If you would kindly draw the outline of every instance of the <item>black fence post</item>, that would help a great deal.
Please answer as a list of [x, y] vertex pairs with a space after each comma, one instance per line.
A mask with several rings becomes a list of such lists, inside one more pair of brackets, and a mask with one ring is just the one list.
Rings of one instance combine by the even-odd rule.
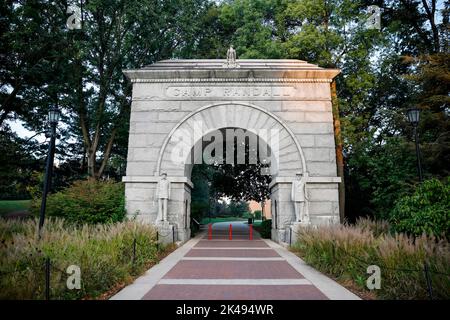
[[137, 241], [135, 237], [133, 240], [133, 249], [132, 264], [133, 270], [135, 266], [136, 256], [136, 245]]
[[45, 259], [45, 298], [46, 300], [50, 300], [50, 270], [51, 266], [50, 259], [51, 258], [47, 257]]
[[157, 231], [156, 234], [156, 242], [157, 250], [158, 252], [160, 248], [159, 243], [159, 231]]
[[427, 288], [428, 293], [430, 300], [433, 300], [433, 294], [432, 283], [429, 268], [428, 264], [425, 260], [424, 265], [424, 271], [426, 280]]
[[173, 235], [173, 243], [175, 243], [175, 226], [172, 227]]

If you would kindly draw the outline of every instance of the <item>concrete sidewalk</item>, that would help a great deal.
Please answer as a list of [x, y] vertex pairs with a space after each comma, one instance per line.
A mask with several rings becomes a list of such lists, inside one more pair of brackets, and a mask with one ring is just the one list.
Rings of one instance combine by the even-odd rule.
[[355, 300], [359, 298], [339, 284], [310, 267], [302, 260], [295, 255], [271, 240], [261, 239], [256, 232], [253, 236], [253, 240], [249, 240], [249, 226], [241, 222], [232, 222], [233, 240], [228, 240], [229, 222], [213, 224], [212, 240], [208, 240], [207, 233], [201, 234], [186, 243], [164, 259], [157, 265], [150, 269], [142, 276], [110, 299], [115, 300], [121, 299], [170, 300], [312, 300], [338, 299]]

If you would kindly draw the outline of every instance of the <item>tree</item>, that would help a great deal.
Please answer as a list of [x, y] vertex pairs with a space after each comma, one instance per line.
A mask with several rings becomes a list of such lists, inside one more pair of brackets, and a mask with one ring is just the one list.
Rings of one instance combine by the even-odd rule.
[[199, 221], [206, 215], [211, 212], [212, 200], [215, 202], [217, 200], [211, 191], [210, 186], [213, 172], [212, 167], [204, 164], [198, 164], [193, 166], [191, 176], [191, 180], [194, 185], [191, 196], [191, 216]]
[[7, 1], [0, 6], [2, 17], [1, 29], [0, 74], [2, 80], [0, 94], [2, 105], [0, 122], [15, 117], [24, 121], [29, 130], [40, 131], [44, 126], [48, 106], [57, 105], [64, 112], [60, 131], [65, 158], [78, 159], [90, 177], [99, 178], [111, 164], [109, 160], [112, 154], [116, 155], [115, 160], [126, 157], [131, 86], [121, 71], [127, 68], [140, 68], [155, 61], [176, 56], [182, 52], [188, 52], [195, 41], [199, 30], [198, 18], [208, 9], [208, 0], [171, 0], [119, 1], [97, 0], [84, 1], [82, 30], [68, 30], [66, 26], [68, 2], [31, 1]]
[[[419, 130], [425, 175], [445, 178], [448, 174], [448, 151], [449, 145], [448, 136], [449, 126], [447, 93], [449, 89], [448, 76], [449, 70], [448, 53], [440, 51], [448, 47], [448, 40], [445, 36], [445, 30], [448, 30], [448, 0], [441, 12], [443, 21], [438, 25], [436, 1], [385, 1], [383, 25], [387, 33], [386, 42], [379, 50], [380, 58], [373, 73], [375, 82], [370, 90], [361, 120], [344, 115], [344, 134], [348, 141], [347, 154], [349, 164], [346, 169], [351, 196], [349, 205], [354, 215], [369, 211], [377, 216], [388, 217], [395, 201], [417, 186], [418, 180], [415, 165], [415, 152], [411, 126], [405, 119], [406, 109], [412, 106], [420, 107], [422, 112]], [[376, 165], [378, 174], [370, 170], [367, 164]], [[355, 109], [351, 107], [349, 111], [354, 113]]]
[[2, 18], [0, 25], [0, 73], [0, 99], [1, 103], [0, 126], [8, 119], [19, 117], [27, 121], [27, 125], [32, 129], [36, 127], [33, 117], [34, 113], [46, 114], [48, 106], [57, 103], [57, 84], [61, 82], [65, 73], [61, 65], [61, 58], [67, 48], [67, 44], [64, 39], [65, 7], [63, 3], [56, 4], [49, 1], [16, 1], [8, 0], [0, 3], [0, 14]]
[[26, 199], [31, 197], [28, 188], [31, 185], [39, 182], [34, 180], [34, 172], [43, 167], [43, 163], [36, 160], [36, 155], [44, 151], [37, 145], [31, 141], [19, 137], [10, 130], [10, 128], [4, 126], [0, 133], [0, 163], [2, 164], [0, 168], [0, 199]]
[[[450, 90], [450, 53], [445, 52], [426, 55], [415, 58], [405, 58], [406, 62], [410, 65], [417, 67], [417, 71], [410, 72], [407, 76], [416, 86], [418, 90], [414, 97], [415, 105], [421, 109], [421, 118], [419, 130], [421, 137], [422, 150], [424, 166], [428, 173], [436, 177], [444, 178], [450, 174], [450, 170], [447, 165], [450, 161], [450, 121], [449, 117], [450, 103], [450, 97], [447, 95]], [[411, 130], [407, 128], [406, 132], [408, 136], [412, 136]]]
[[[232, 143], [234, 152], [232, 164], [223, 161], [220, 163], [214, 163], [215, 173], [213, 174], [211, 186], [217, 197], [228, 197], [235, 201], [239, 201], [243, 200], [248, 201], [253, 200], [262, 203], [268, 199], [270, 194], [269, 185], [271, 178], [271, 174], [266, 174], [269, 168], [268, 164], [262, 158], [261, 150], [257, 147], [260, 145], [259, 141], [260, 137], [254, 136], [256, 144], [250, 143], [250, 137], [240, 140], [235, 137]], [[241, 164], [238, 161], [238, 150], [244, 150], [245, 154], [245, 163]], [[223, 150], [223, 159], [227, 159], [227, 141], [224, 141]], [[250, 163], [250, 153], [257, 155], [256, 163]], [[222, 135], [226, 136], [225, 129], [222, 129]], [[241, 146], [237, 145], [241, 142]]]
[[72, 131], [81, 134], [86, 155], [88, 175], [94, 178], [100, 177], [106, 168], [112, 151], [117, 148], [116, 139], [120, 132], [127, 133], [130, 103], [131, 85], [121, 72], [125, 68], [138, 68], [156, 61], [173, 56], [180, 47], [192, 40], [197, 15], [203, 12], [204, 0], [194, 0], [184, 1], [178, 0], [158, 1], [154, 0], [140, 1], [116, 1], [96, 0], [87, 3], [85, 9], [82, 40], [73, 40], [72, 47], [74, 53], [69, 65], [72, 69], [73, 99], [70, 110], [74, 115], [71, 122]]
[[248, 203], [245, 201], [231, 201], [228, 206], [230, 213], [231, 216], [236, 217], [241, 217], [248, 212], [249, 208]]

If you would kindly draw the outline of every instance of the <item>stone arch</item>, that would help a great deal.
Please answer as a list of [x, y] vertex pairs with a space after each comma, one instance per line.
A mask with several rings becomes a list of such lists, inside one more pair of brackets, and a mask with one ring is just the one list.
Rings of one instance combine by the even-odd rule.
[[[226, 128], [240, 128], [253, 130], [279, 128], [279, 161], [274, 161], [275, 169], [272, 173], [272, 180], [269, 185], [272, 202], [276, 208], [276, 220], [272, 229], [272, 239], [276, 241], [287, 241], [290, 230], [295, 230], [300, 227], [295, 218], [294, 208], [291, 197], [292, 185], [297, 170], [308, 172], [308, 207], [312, 226], [335, 221], [339, 216], [339, 189], [340, 178], [336, 176], [336, 161], [330, 89], [330, 83], [340, 70], [326, 69], [298, 60], [239, 60], [239, 69], [226, 67], [223, 60], [166, 60], [138, 70], [126, 70], [125, 74], [133, 83], [133, 94], [130, 123], [130, 132], [126, 175], [123, 179], [126, 191], [126, 208], [130, 215], [139, 212], [137, 219], [147, 223], [155, 223], [158, 210], [154, 200], [160, 172], [166, 171], [171, 184], [173, 195], [169, 201], [169, 218], [157, 227], [162, 230], [176, 230], [178, 239], [185, 241], [190, 238], [190, 230], [182, 222], [185, 215], [186, 200], [190, 201], [193, 185], [190, 180], [189, 167], [183, 163], [171, 163], [170, 157], [174, 150], [174, 136], [180, 131], [190, 132], [196, 119], [204, 123], [204, 133]], [[201, 142], [200, 136], [187, 145], [188, 155], [198, 141], [202, 148], [211, 144]], [[173, 241], [171, 237], [160, 241], [169, 242]]]
[[[271, 166], [271, 174], [274, 176], [292, 176], [298, 170], [307, 171], [305, 156], [301, 147], [298, 141], [293, 133], [280, 118], [271, 112], [259, 106], [248, 103], [227, 102], [204, 106], [192, 112], [186, 116], [173, 128], [165, 139], [159, 152], [155, 174], [158, 175], [162, 172], [166, 172], [171, 176], [186, 176], [185, 163], [175, 163], [172, 161], [171, 154], [178, 145], [177, 137], [181, 136], [185, 133], [195, 134], [196, 128], [200, 122], [202, 125], [199, 136], [194, 136], [185, 144], [186, 155], [186, 159], [195, 145], [204, 135], [216, 130], [227, 128], [240, 128], [248, 130], [260, 137], [265, 128], [270, 139], [271, 138], [276, 139], [276, 134], [271, 134], [278, 131], [278, 137], [279, 147], [275, 162], [273, 158], [271, 163], [277, 166]], [[267, 142], [266, 137], [262, 137]]]

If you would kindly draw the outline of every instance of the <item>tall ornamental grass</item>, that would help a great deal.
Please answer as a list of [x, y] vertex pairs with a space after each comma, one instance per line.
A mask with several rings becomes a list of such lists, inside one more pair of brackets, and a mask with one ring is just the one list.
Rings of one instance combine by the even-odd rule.
[[[45, 295], [45, 281], [44, 262], [46, 257], [50, 258], [51, 264], [51, 274], [50, 295], [51, 299], [71, 299], [96, 298], [108, 291], [131, 281], [133, 277], [141, 273], [152, 264], [157, 263], [158, 259], [168, 248], [160, 248], [156, 241], [156, 232], [153, 227], [134, 222], [125, 222], [103, 225], [89, 225], [75, 226], [57, 218], [51, 218], [46, 221], [41, 240], [37, 236], [37, 220], [16, 221], [10, 220], [0, 220], [0, 299], [43, 299]], [[81, 289], [69, 290], [66, 285], [68, 277], [66, 270], [69, 265], [79, 266], [81, 270]], [[133, 261], [133, 247], [134, 239], [136, 239], [135, 259]]]
[[424, 264], [427, 263], [429, 267], [434, 299], [450, 299], [450, 248], [448, 242], [423, 235], [414, 239], [403, 234], [390, 234], [386, 223], [373, 222], [366, 220], [361, 220], [356, 226], [336, 225], [305, 228], [299, 233], [297, 242], [293, 245], [292, 250], [300, 256], [308, 263], [319, 270], [345, 282], [352, 281], [362, 290], [367, 290], [366, 281], [370, 275], [367, 272], [367, 266], [376, 264], [381, 270], [381, 289], [373, 291], [379, 299], [429, 299], [424, 269]]

